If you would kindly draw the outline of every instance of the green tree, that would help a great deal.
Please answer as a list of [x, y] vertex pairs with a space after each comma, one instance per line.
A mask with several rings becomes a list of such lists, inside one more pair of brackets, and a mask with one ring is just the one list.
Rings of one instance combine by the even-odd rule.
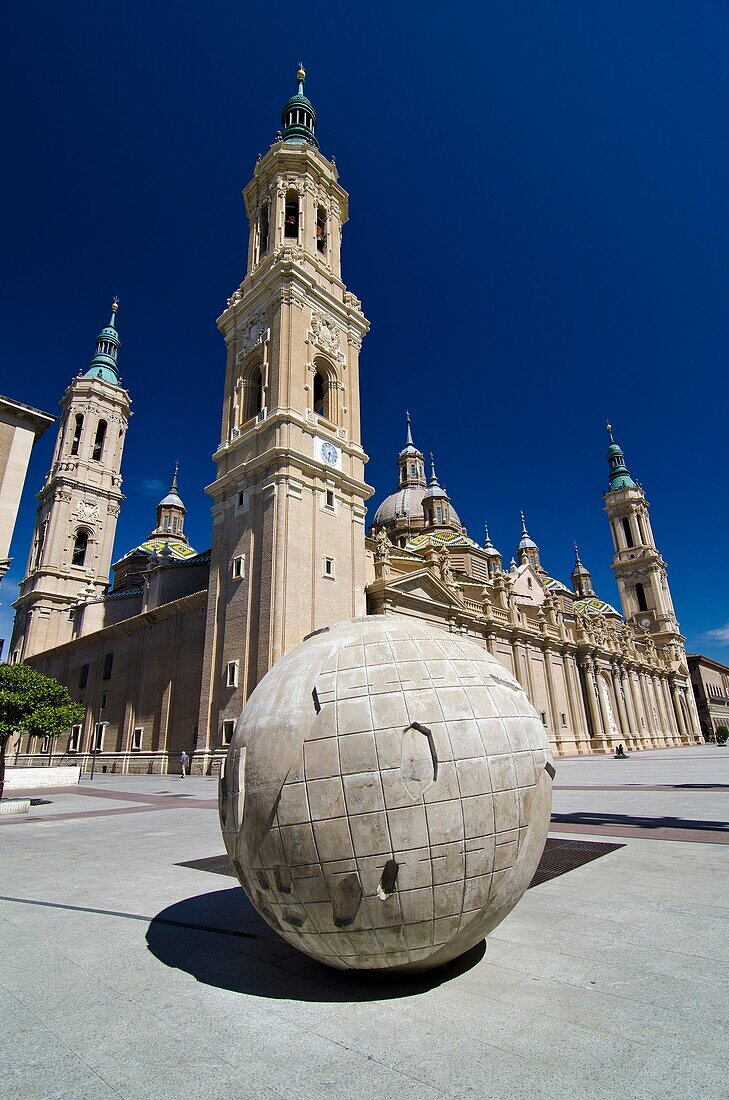
[[717, 727], [716, 732], [716, 741], [718, 745], [722, 745], [726, 743], [729, 736], [729, 729], [725, 726], [721, 726]]
[[31, 734], [56, 737], [84, 719], [84, 707], [72, 701], [66, 687], [53, 678], [40, 673], [25, 664], [9, 665], [0, 665], [0, 799], [3, 793], [5, 772], [5, 754], [8, 741], [14, 733], [25, 731]]

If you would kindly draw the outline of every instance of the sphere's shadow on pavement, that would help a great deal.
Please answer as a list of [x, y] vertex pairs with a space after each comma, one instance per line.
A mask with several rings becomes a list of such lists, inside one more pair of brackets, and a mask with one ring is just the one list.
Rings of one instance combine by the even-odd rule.
[[419, 973], [339, 971], [316, 962], [294, 949], [274, 933], [257, 914], [239, 887], [189, 897], [161, 911], [150, 923], [146, 936], [149, 949], [164, 965], [185, 971], [204, 984], [243, 994], [287, 1000], [353, 1002], [407, 997], [423, 993], [469, 970], [483, 958], [487, 944], [483, 941], [445, 967]]

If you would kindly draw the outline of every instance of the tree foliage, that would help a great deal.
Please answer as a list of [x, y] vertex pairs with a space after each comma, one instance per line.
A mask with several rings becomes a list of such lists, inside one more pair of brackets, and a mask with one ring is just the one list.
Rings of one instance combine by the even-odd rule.
[[9, 665], [0, 665], [0, 742], [4, 742], [15, 732], [26, 731], [30, 734], [56, 736], [83, 720], [85, 708], [72, 700], [66, 687], [53, 678], [45, 675], [25, 664]]

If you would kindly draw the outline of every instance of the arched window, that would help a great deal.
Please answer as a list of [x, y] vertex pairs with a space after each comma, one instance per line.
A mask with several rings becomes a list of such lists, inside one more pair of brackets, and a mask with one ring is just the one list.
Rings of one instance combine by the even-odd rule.
[[642, 545], [647, 545], [647, 538], [646, 538], [644, 521], [642, 516], [638, 515], [637, 519], [639, 532]]
[[327, 217], [326, 210], [321, 206], [317, 208], [316, 227], [316, 242], [318, 251], [322, 253], [326, 253], [327, 239]]
[[167, 515], [165, 515], [163, 521], [163, 530], [166, 531], [169, 529], [169, 523], [170, 517]]
[[173, 516], [172, 521], [172, 530], [173, 534], [176, 534], [178, 529], [178, 518]]
[[256, 417], [263, 407], [263, 379], [260, 365], [256, 365], [249, 369], [247, 376], [242, 379], [241, 390], [241, 405], [240, 409], [241, 423], [245, 423]]
[[636, 597], [639, 611], [647, 611], [648, 607], [644, 587], [642, 583], [637, 583], [635, 586]]
[[285, 205], [284, 230], [284, 237], [298, 240], [299, 230], [300, 211], [299, 206], [299, 194], [295, 191], [289, 191], [286, 196]]
[[97, 461], [101, 460], [107, 427], [107, 422], [104, 420], [99, 420], [92, 452], [92, 460]]
[[40, 564], [44, 543], [48, 525], [48, 520], [44, 520], [39, 529], [36, 538], [33, 566], [36, 567]]
[[70, 454], [74, 456], [78, 455], [84, 419], [83, 415], [79, 413], [75, 418], [74, 432], [73, 437]]
[[266, 254], [268, 249], [269, 233], [269, 204], [265, 202], [259, 214], [258, 231], [258, 253], [259, 259]]
[[79, 529], [76, 534], [74, 541], [72, 555], [72, 565], [77, 566], [84, 566], [88, 548], [89, 532], [85, 529]]
[[622, 523], [627, 547], [632, 549], [634, 546], [634, 541], [629, 520], [628, 517], [623, 517]]
[[314, 395], [313, 399], [314, 407], [314, 412], [318, 415], [323, 416], [328, 418], [327, 410], [326, 389], [325, 381], [320, 371], [316, 370], [314, 377]]

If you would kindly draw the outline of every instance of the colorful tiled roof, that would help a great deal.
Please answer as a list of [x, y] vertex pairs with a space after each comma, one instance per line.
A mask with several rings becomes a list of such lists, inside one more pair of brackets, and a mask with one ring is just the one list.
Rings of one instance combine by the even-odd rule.
[[562, 582], [557, 579], [547, 576], [542, 576], [541, 579], [543, 586], [547, 591], [562, 591], [571, 593], [571, 590]]
[[175, 561], [187, 561], [197, 556], [197, 551], [186, 543], [178, 540], [159, 538], [154, 538], [146, 541], [128, 551], [120, 560], [122, 561], [134, 554], [141, 553], [150, 557], [160, 554], [165, 547], [169, 549], [169, 554]]
[[483, 549], [473, 540], [458, 532], [444, 530], [418, 535], [406, 544], [405, 550], [413, 551], [422, 550], [430, 544], [439, 545], [447, 545], [449, 549], [461, 546], [478, 549]]
[[589, 614], [599, 614], [614, 615], [620, 617], [620, 613], [610, 604], [596, 597], [590, 597], [574, 601], [574, 607], [575, 611], [580, 611]]

